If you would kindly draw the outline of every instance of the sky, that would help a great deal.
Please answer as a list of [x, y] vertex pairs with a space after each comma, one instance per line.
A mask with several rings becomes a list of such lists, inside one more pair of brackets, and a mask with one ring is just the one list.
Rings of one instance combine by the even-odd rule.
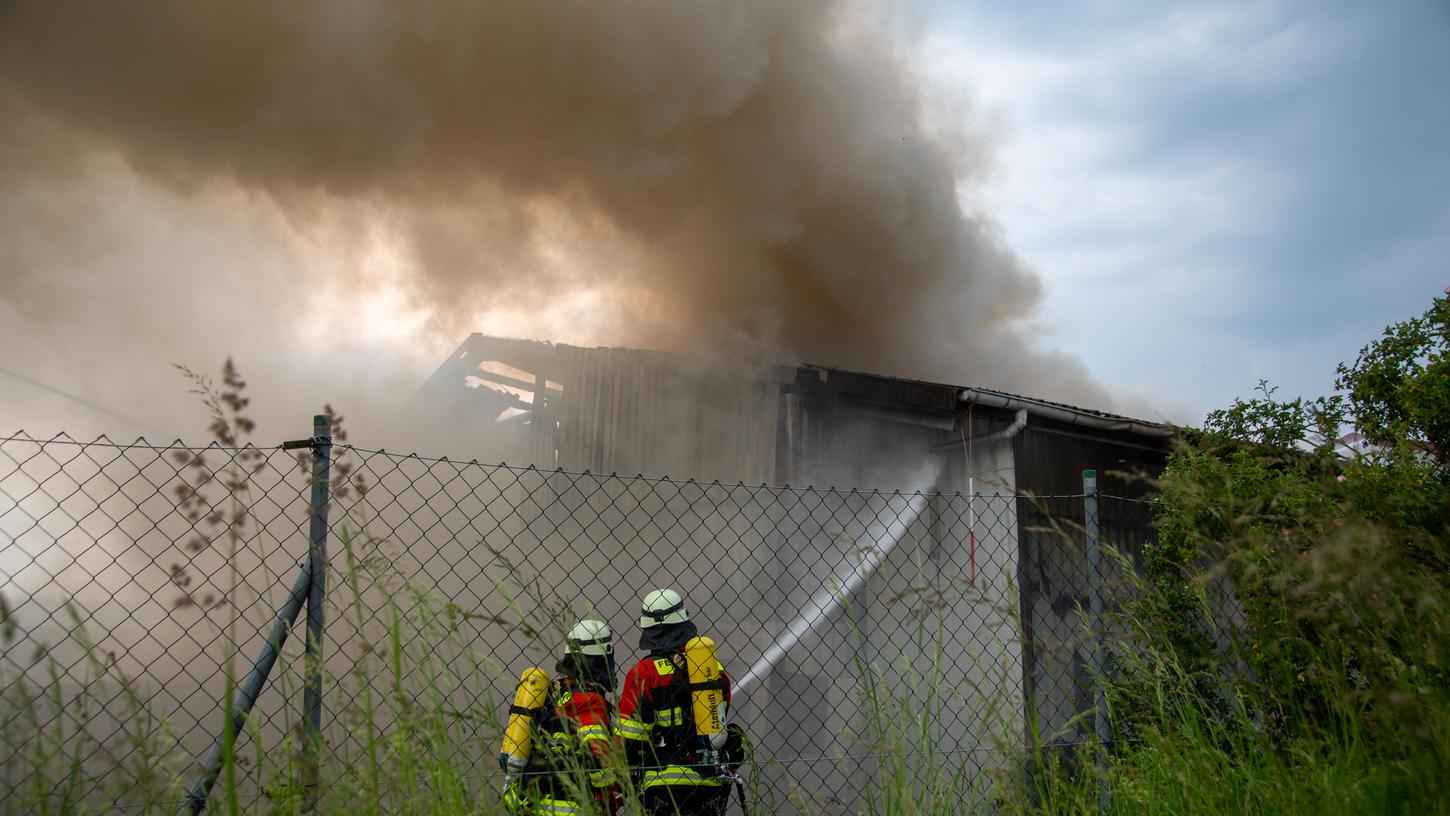
[[1188, 422], [1253, 391], [1260, 378], [1279, 386], [1281, 396], [1326, 394], [1333, 386], [1333, 370], [1392, 322], [1420, 313], [1450, 282], [1450, 9], [1443, 0], [1377, 2], [1266, 0], [1262, 2], [918, 2], [884, 11], [932, 85], [958, 93], [997, 145], [991, 178], [962, 197], [992, 214], [1009, 243], [1045, 281], [1045, 299], [1035, 320], [1049, 344], [1082, 357], [1092, 374], [1145, 411]]
[[[879, 312], [899, 337], [932, 325], [897, 355], [872, 357], [870, 332], [855, 332], [859, 363], [919, 358], [922, 347], [968, 343], [978, 356], [958, 382], [989, 387], [1027, 368], [1020, 390], [1153, 419], [1193, 424], [1267, 378], [1284, 396], [1314, 396], [1388, 323], [1408, 318], [1450, 285], [1450, 4], [1442, 0], [1080, 3], [861, 0], [886, 41], [872, 35], [816, 35], [823, 26], [806, 8], [763, 3], [718, 6], [719, 20], [694, 20], [685, 8], [660, 20], [598, 20], [608, 33], [576, 26], [575, 15], [542, 11], [533, 26], [584, 56], [543, 73], [524, 49], [517, 86], [505, 86], [496, 104], [524, 106], [518, 157], [542, 138], [552, 149], [553, 119], [528, 120], [536, 76], [560, 82], [555, 99], [590, 100], [572, 125], [581, 135], [576, 175], [517, 180], [527, 162], [489, 154], [469, 169], [476, 177], [425, 174], [432, 90], [373, 58], [394, 23], [332, 6], [305, 40], [314, 50], [271, 55], [271, 68], [299, 80], [304, 108], [225, 109], [224, 99], [264, 105], [267, 73], [246, 70], [254, 46], [197, 16], [209, 46], [178, 50], [200, 77], [262, 79], [193, 112], [190, 71], [167, 68], [169, 55], [97, 86], [86, 73], [118, 53], [120, 38], [61, 25], [37, 30], [55, 40], [0, 37], [0, 55], [27, 71], [15, 98], [0, 93], [0, 429], [181, 436], [207, 423], [171, 363], [214, 371], [228, 353], [279, 415], [310, 417], [321, 383], [353, 412], [386, 424], [378, 405], [412, 391], [470, 331], [592, 344], [650, 344], [631, 319], [670, 314], [671, 304], [704, 310], [727, 274], [701, 263], [757, 239], [765, 249], [740, 250], [746, 264], [806, 234], [788, 269], [821, 274], [812, 285], [787, 287], [818, 307], [817, 283], [848, 316], [819, 312], [798, 322], [788, 309], [760, 324], [852, 326], [851, 309], [870, 311], [896, 297], [854, 239], [903, 223], [889, 257], [906, 265], [932, 253], [918, 251], [923, 235], [976, 267]], [[492, 46], [466, 31], [456, 52], [414, 55], [418, 77], [472, 69], [491, 79]], [[493, 119], [455, 121], [436, 165], [470, 165]], [[931, 174], [950, 174], [968, 224], [959, 234], [901, 212], [943, 213]], [[316, 166], [334, 133], [354, 149], [338, 165], [377, 149], [344, 184]], [[699, 285], [679, 285], [650, 249], [679, 246]], [[691, 217], [718, 208], [732, 219], [714, 245], [692, 231]], [[515, 309], [497, 285], [521, 267], [538, 297]], [[234, 138], [238, 122], [258, 121], [281, 134], [272, 146]], [[133, 25], [142, 51], [184, 40]], [[714, 155], [734, 161], [690, 182], [686, 167]], [[779, 171], [750, 152], [758, 137], [781, 149]], [[750, 319], [725, 322], [703, 342], [754, 328]], [[741, 286], [727, 294], [746, 312], [758, 299]], [[52, 54], [79, 54], [71, 71], [52, 70]], [[919, 99], [922, 122], [894, 122]], [[588, 94], [615, 93], [627, 116]], [[474, 6], [433, 1], [441, 15]], [[153, 89], [181, 76], [174, 98]], [[927, 377], [884, 361], [876, 370]], [[609, 269], [651, 269], [647, 274], [594, 274]]]

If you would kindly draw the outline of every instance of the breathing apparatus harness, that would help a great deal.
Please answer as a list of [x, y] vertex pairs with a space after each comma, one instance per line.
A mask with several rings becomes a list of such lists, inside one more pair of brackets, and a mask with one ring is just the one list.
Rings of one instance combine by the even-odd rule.
[[[559, 715], [558, 708], [566, 694], [592, 692], [607, 696], [609, 689], [602, 684], [586, 678], [562, 677], [552, 682], [545, 703], [531, 712], [531, 724], [535, 734], [535, 747], [524, 770], [525, 775], [554, 775], [568, 771], [572, 767], [570, 758], [565, 754], [580, 754], [583, 748]], [[578, 759], [572, 759], [577, 765]]]
[[654, 749], [656, 761], [663, 765], [679, 765], [692, 768], [703, 777], [715, 778], [736, 790], [743, 812], [749, 813], [740, 769], [746, 758], [746, 735], [739, 725], [726, 723], [723, 716], [724, 679], [720, 674], [713, 641], [705, 637], [690, 637], [685, 646], [650, 651], [649, 658], [668, 661], [674, 668], [669, 685], [657, 689], [656, 709], [680, 709], [681, 719], [670, 726], [656, 726]]
[[640, 646], [659, 664], [666, 664], [672, 669], [669, 684], [657, 687], [653, 706], [656, 711], [678, 711], [680, 715], [663, 726], [657, 723], [650, 747], [656, 761], [665, 764], [692, 767], [702, 777], [716, 778], [737, 790], [743, 811], [747, 808], [742, 781], [737, 771], [745, 759], [745, 738], [743, 730], [726, 722], [725, 682], [713, 639], [700, 636], [681, 595], [671, 589], [658, 589], [645, 596], [642, 606]]
[[583, 747], [559, 714], [558, 707], [573, 693], [596, 693], [608, 700], [614, 688], [616, 671], [611, 631], [605, 622], [594, 620], [582, 620], [567, 635], [568, 648], [555, 667], [558, 678], [551, 683], [542, 668], [530, 667], [523, 672], [514, 701], [510, 707], [504, 742], [499, 758], [500, 767], [504, 770], [506, 787], [515, 786], [527, 775], [541, 774], [544, 785], [552, 784], [552, 777], [566, 768], [564, 753], [579, 753]]

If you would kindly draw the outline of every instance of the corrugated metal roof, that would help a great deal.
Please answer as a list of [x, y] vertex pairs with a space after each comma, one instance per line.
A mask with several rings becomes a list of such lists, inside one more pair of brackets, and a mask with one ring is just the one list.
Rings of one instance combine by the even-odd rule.
[[987, 394], [992, 394], [1007, 398], [1036, 404], [1048, 407], [1053, 407], [1110, 420], [1131, 422], [1147, 426], [1168, 429], [1173, 426], [1165, 423], [1149, 420], [1088, 408], [995, 390], [968, 386], [963, 388]]
[[[959, 394], [965, 391], [1053, 411], [1074, 413], [1082, 417], [1132, 425], [1122, 429], [1157, 436], [1172, 432], [1172, 426], [1165, 423], [1135, 418], [1111, 412], [997, 390], [898, 377], [831, 366], [802, 364], [797, 367], [780, 365], [768, 367], [778, 382], [787, 383], [793, 379], [798, 387], [818, 389], [856, 401], [913, 411], [932, 416], [943, 416], [960, 412]], [[684, 359], [691, 355], [642, 349], [601, 347], [597, 348], [580, 347], [536, 341], [499, 338], [473, 333], [432, 378], [448, 378], [477, 364], [468, 356], [486, 356], [503, 352], [511, 358], [527, 359], [527, 366], [551, 378], [563, 376], [554, 370], [565, 360], [580, 354], [590, 355], [627, 354], [638, 360], [650, 359], [662, 363], [671, 358]]]
[[[834, 367], [804, 364], [801, 369], [824, 373], [823, 383], [829, 383], [832, 377], [839, 378], [843, 375], [856, 382], [867, 381], [898, 384], [903, 387], [898, 393], [903, 395], [923, 393], [924, 388], [951, 393], [953, 401], [963, 390], [968, 390], [1034, 405], [1068, 411], [1109, 421], [1134, 423], [1148, 427], [1170, 430], [1172, 426], [1164, 423], [1136, 418], [1110, 412], [997, 390], [963, 385], [956, 385], [889, 376]], [[884, 394], [882, 389], [872, 389], [873, 393]], [[940, 397], [929, 401], [940, 404]], [[943, 410], [954, 407], [942, 405]]]

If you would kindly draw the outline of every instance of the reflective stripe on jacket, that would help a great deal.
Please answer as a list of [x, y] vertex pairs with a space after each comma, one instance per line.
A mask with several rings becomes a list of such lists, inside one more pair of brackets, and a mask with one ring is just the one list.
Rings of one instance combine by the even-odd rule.
[[611, 720], [608, 700], [596, 688], [588, 685], [581, 686], [564, 679], [559, 684], [555, 701], [558, 725], [561, 729], [548, 735], [548, 740], [559, 750], [577, 755], [584, 766], [594, 766], [588, 776], [593, 787], [605, 787], [615, 782], [614, 773], [608, 766], [611, 743]]
[[[655, 756], [658, 767], [645, 770], [641, 784], [644, 789], [665, 785], [720, 786], [725, 782], [715, 777], [702, 775], [690, 765], [697, 757], [696, 749], [689, 747], [695, 739], [691, 718], [685, 708], [691, 704], [684, 671], [684, 657], [679, 651], [666, 655], [654, 655], [639, 662], [628, 672], [621, 693], [615, 732], [623, 741], [646, 744], [655, 750], [643, 752], [646, 756]], [[725, 704], [728, 710], [731, 688], [729, 677], [721, 668]]]
[[547, 795], [535, 797], [529, 797], [522, 795], [516, 783], [506, 787], [503, 796], [503, 803], [506, 810], [516, 816], [575, 816], [581, 813], [581, 808], [576, 802]]

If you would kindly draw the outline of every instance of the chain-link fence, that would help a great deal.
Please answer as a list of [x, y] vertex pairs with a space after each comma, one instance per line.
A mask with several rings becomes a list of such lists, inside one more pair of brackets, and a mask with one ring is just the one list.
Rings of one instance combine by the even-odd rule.
[[[1147, 503], [1092, 494], [1049, 497], [775, 487], [517, 468], [332, 446], [323, 647], [325, 784], [345, 786], [404, 748], [391, 738], [405, 720], [429, 711], [466, 797], [490, 810], [502, 781], [496, 764], [503, 724], [521, 671], [555, 664], [566, 628], [581, 616], [603, 619], [616, 631], [621, 674], [644, 653], [636, 648], [640, 597], [659, 586], [679, 590], [700, 630], [714, 639], [733, 686], [730, 719], [748, 730], [755, 752], [746, 774], [756, 812], [849, 813], [882, 801], [892, 783], [957, 799], [965, 812], [985, 802], [1026, 744], [1074, 746], [1093, 740], [1098, 716], [1094, 678], [1103, 658], [1090, 620], [1120, 592], [1123, 573], [1113, 551], [1132, 559], [1150, 533]], [[7, 618], [0, 669], [0, 724], [6, 755], [1, 796], [46, 789], [75, 802], [122, 809], [179, 800], [177, 778], [190, 785], [221, 729], [229, 680], [242, 682], [297, 586], [308, 587], [309, 527], [315, 517], [312, 451], [10, 437], [0, 439], [0, 587]], [[247, 719], [233, 767], [238, 795], [265, 802], [307, 746], [301, 691], [308, 680], [300, 618]]]

